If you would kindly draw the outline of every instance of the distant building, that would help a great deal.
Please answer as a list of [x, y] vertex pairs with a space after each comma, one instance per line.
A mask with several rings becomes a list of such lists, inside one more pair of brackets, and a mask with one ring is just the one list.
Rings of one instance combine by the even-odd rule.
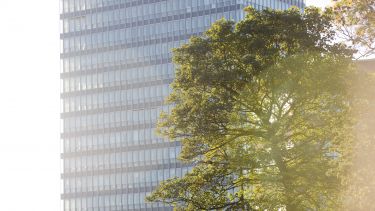
[[294, 5], [303, 8], [305, 4], [303, 0], [62, 0], [61, 20], [63, 29], [61, 33], [62, 47], [61, 59], [63, 63], [61, 77], [63, 86], [61, 96], [63, 107], [61, 116], [63, 124], [62, 138], [63, 142], [63, 191], [62, 196], [64, 211], [172, 210], [161, 203], [145, 203], [145, 196], [149, 193], [162, 181], [168, 178], [185, 174], [190, 169], [176, 160], [180, 147], [179, 142], [167, 142], [153, 134], [160, 111], [170, 111], [171, 107], [163, 103], [163, 99], [170, 93], [169, 84], [173, 81], [174, 73], [170, 49], [187, 42], [192, 35], [200, 35], [215, 21], [223, 17], [237, 21], [244, 18], [243, 8], [250, 5], [258, 9], [266, 7], [285, 9]]

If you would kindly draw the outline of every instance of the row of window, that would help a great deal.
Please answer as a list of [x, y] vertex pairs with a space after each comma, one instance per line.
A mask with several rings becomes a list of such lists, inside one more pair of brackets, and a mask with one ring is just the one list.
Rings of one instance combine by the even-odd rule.
[[301, 8], [304, 6], [304, 0], [240, 0], [240, 2], [244, 4], [246, 6], [252, 5], [253, 6], [258, 10], [266, 8], [270, 8], [274, 9], [283, 10], [287, 9], [293, 5], [298, 7]]
[[89, 155], [85, 156], [64, 158], [64, 173], [95, 171], [109, 169], [123, 169], [141, 166], [160, 165], [165, 165], [172, 164], [176, 162], [176, 155], [178, 155], [180, 151], [180, 147], [168, 147], [170, 148], [148, 149], [134, 151], [111, 153], [102, 154], [94, 155]]
[[[97, 12], [90, 14], [86, 14], [83, 16], [65, 19], [63, 21], [63, 33], [67, 33], [93, 29], [123, 24], [127, 24], [147, 20], [153, 20], [168, 15], [170, 16], [182, 14], [187, 14], [198, 11], [209, 10], [213, 8], [221, 8], [232, 5], [238, 5], [235, 0], [226, 0], [228, 1], [217, 3], [218, 4], [212, 3], [206, 6], [190, 7], [184, 7], [178, 10], [159, 11], [160, 5], [165, 5], [166, 1], [152, 4], [141, 5], [136, 7], [131, 7], [101, 12]], [[286, 9], [292, 5], [283, 1], [266, 0], [268, 1], [262, 1], [263, 4], [259, 4], [251, 2], [243, 3], [240, 5], [252, 5], [259, 9], [266, 7], [271, 7], [279, 9]], [[213, 14], [211, 22], [222, 17], [229, 19], [239, 20], [243, 18], [243, 11], [239, 10], [240, 11], [226, 11], [222, 14]], [[196, 21], [192, 20], [186, 23], [186, 28], [190, 27], [194, 28], [194, 24], [198, 25], [204, 25], [202, 18], [195, 17]], [[181, 27], [184, 23], [179, 24], [175, 23], [171, 26], [177, 26], [172, 29], [167, 32], [177, 31], [179, 29], [186, 29]], [[161, 23], [162, 27], [169, 28], [166, 23]], [[160, 30], [166, 33], [166, 30]], [[147, 11], [145, 14], [143, 10]]]
[[156, 210], [174, 210], [171, 208], [167, 208], [165, 204], [159, 203], [150, 203], [146, 202], [146, 198], [151, 192], [142, 192], [140, 193], [135, 193], [123, 194], [100, 196], [92, 196], [72, 199], [68, 199], [64, 200], [64, 210], [67, 211], [113, 211], [134, 210], [138, 210], [147, 208], [149, 209], [153, 208]]
[[151, 82], [153, 81], [173, 78], [174, 74], [174, 69], [172, 63], [163, 63], [165, 64], [149, 65], [140, 67], [102, 72], [87, 74], [74, 77], [64, 78], [63, 81], [63, 93], [71, 92], [94, 89], [106, 87], [112, 87], [122, 85], [128, 85]]
[[[133, 64], [139, 62], [145, 62], [150, 61], [161, 60], [165, 58], [171, 58], [171, 53], [168, 51], [162, 51], [161, 45], [152, 47], [146, 46], [142, 46], [138, 48], [131, 48], [104, 52], [100, 52], [93, 54], [84, 55], [66, 58], [63, 58], [63, 72], [72, 72], [90, 70], [98, 68], [112, 67], [115, 65], [126, 65]], [[180, 43], [176, 40], [171, 47], [175, 47], [180, 46]]]
[[132, 2], [135, 0], [61, 0], [63, 13], [72, 12], [90, 9], [94, 8], [98, 8], [111, 5], [118, 4], [122, 4], [130, 2]]
[[64, 153], [75, 153], [89, 151], [93, 150], [112, 149], [122, 147], [127, 147], [142, 146], [152, 144], [156, 144], [165, 143], [165, 140], [155, 134], [156, 128], [144, 128], [146, 129], [131, 130], [113, 133], [109, 133], [92, 135], [88, 135], [78, 136], [70, 138], [65, 138], [63, 142], [64, 144]]
[[[63, 20], [63, 32], [68, 33], [81, 31], [117, 25], [121, 24], [134, 25], [134, 23], [145, 20], [152, 20], [159, 19], [158, 22], [163, 17], [176, 15], [177, 14], [189, 14], [193, 13], [195, 17], [191, 18], [185, 18], [186, 21], [180, 22], [177, 20], [166, 23], [166, 22], [159, 23], [162, 29], [155, 29], [155, 34], [157, 30], [161, 33], [176, 31], [187, 28], [187, 27], [192, 28], [196, 27], [200, 25], [203, 26], [206, 21], [210, 19], [206, 14], [205, 18], [195, 16], [198, 15], [196, 11], [210, 10], [213, 5], [208, 8], [185, 8], [179, 11], [175, 11], [172, 13], [161, 13], [150, 15], [138, 15], [138, 17], [125, 17], [130, 14], [123, 11], [128, 10], [131, 12], [135, 12], [129, 8], [114, 10], [102, 13], [94, 13], [83, 16]], [[214, 10], [211, 11], [212, 15], [211, 14], [212, 21], [216, 20], [222, 17], [226, 17], [228, 19], [236, 19], [242, 11], [234, 11], [230, 12], [229, 7], [225, 7], [227, 8], [226, 14], [215, 14]], [[181, 25], [187, 26], [183, 29]], [[232, 5], [236, 5], [233, 2]], [[118, 18], [114, 16], [119, 16]]]
[[[201, 7], [214, 5], [217, 6], [221, 6], [226, 5], [230, 2], [234, 2], [237, 0], [230, 0], [232, 1], [224, 0], [188, 0], [190, 1], [182, 0], [161, 0], [160, 2], [144, 4], [142, 4], [135, 6], [129, 6], [129, 11], [126, 11], [126, 14], [130, 13], [129, 16], [132, 17], [136, 17], [138, 14], [142, 14], [144, 16], [149, 14], [164, 13], [168, 11], [174, 11], [189, 8]], [[74, 12], [92, 9], [93, 8], [99, 8], [112, 5], [116, 5], [130, 3], [138, 3], [140, 0], [63, 0], [62, 13]]]
[[64, 172], [67, 173], [95, 171], [113, 169], [123, 169], [137, 167], [146, 167], [152, 165], [165, 165], [172, 164], [176, 163], [176, 157], [180, 151], [180, 147], [170, 147], [166, 148], [157, 148], [134, 151], [112, 153], [108, 153], [95, 155], [90, 155], [78, 157], [66, 157], [64, 160]]
[[[135, 0], [63, 0], [61, 13], [69, 13], [93, 9], [94, 8], [100, 8], [112, 5], [128, 4], [127, 10], [119, 11], [115, 11], [113, 15], [109, 14], [108, 15], [106, 20], [111, 21], [127, 18], [137, 17], [140, 13], [144, 17], [149, 17], [154, 18], [155, 14], [181, 10], [192, 11], [205, 8], [213, 8], [227, 6], [235, 2], [239, 4], [267, 7], [278, 9], [286, 9], [293, 5], [303, 8], [305, 4], [303, 0], [292, 0], [288, 1], [282, 0], [215, 0], [188, 0], [190, 1], [182, 0], [159, 0], [159, 2], [144, 4], [139, 4], [139, 1]], [[132, 5], [131, 3], [137, 4], [137, 6]], [[113, 11], [112, 7], [109, 11]], [[105, 12], [109, 10], [101, 10]]]
[[[105, 47], [110, 47], [116, 45], [127, 44], [155, 39], [160, 39], [169, 36], [176, 36], [185, 35], [191, 33], [199, 32], [198, 29], [207, 29], [213, 22], [222, 16], [219, 14], [212, 14], [203, 16], [171, 21], [123, 29], [115, 29], [115, 30], [86, 34], [78, 36], [63, 38], [63, 47], [64, 53], [76, 51], [88, 50]], [[227, 18], [235, 18], [237, 11], [228, 13], [229, 17]]]
[[129, 110], [109, 112], [93, 114], [68, 117], [64, 119], [64, 133], [77, 132], [81, 131], [94, 130], [109, 128], [123, 127], [135, 125], [146, 125], [148, 124], [155, 125], [159, 117], [161, 112], [169, 113], [171, 109], [171, 105], [165, 105], [163, 106], [155, 107], [150, 109], [134, 110]]
[[[162, 85], [152, 86], [131, 89], [126, 90], [108, 91], [97, 93], [84, 95], [73, 97], [68, 97], [63, 100], [63, 111], [67, 113], [68, 112], [85, 111], [95, 109], [109, 108], [119, 106], [131, 106], [154, 102], [163, 102], [164, 100], [171, 92], [170, 86], [167, 84]], [[98, 123], [102, 121], [99, 119]]]

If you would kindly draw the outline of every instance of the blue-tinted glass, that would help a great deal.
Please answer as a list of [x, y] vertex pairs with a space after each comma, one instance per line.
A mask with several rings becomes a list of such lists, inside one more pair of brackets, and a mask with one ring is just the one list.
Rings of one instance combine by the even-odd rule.
[[64, 192], [62, 196], [64, 211], [89, 210], [138, 210], [142, 208], [149, 210], [170, 210], [172, 209], [159, 203], [151, 204], [144, 202], [145, 197], [159, 182], [168, 178], [185, 174], [191, 167], [179, 163], [176, 158], [180, 150], [180, 143], [166, 141], [155, 135], [156, 121], [161, 111], [170, 111], [171, 107], [162, 102], [170, 92], [169, 84], [173, 81], [174, 74], [170, 49], [187, 42], [189, 36], [202, 34], [214, 21], [223, 17], [237, 21], [244, 17], [243, 7], [251, 5], [258, 9], [269, 7], [285, 9], [293, 5], [304, 7], [304, 1], [291, 0], [148, 0], [63, 0], [63, 12], [61, 16], [63, 27], [61, 38], [63, 42], [62, 69], [63, 88], [62, 92], [63, 110], [63, 153], [64, 169], [63, 176]]

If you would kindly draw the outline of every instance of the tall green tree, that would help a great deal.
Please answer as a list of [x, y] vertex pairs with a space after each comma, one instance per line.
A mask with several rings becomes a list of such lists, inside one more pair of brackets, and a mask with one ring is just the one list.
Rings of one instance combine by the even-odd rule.
[[351, 43], [355, 47], [359, 50], [358, 58], [366, 57], [375, 54], [375, 0], [339, 0], [334, 2], [333, 8], [338, 29], [343, 38]]
[[328, 210], [335, 205], [340, 190], [340, 164], [344, 163], [342, 158], [351, 142], [351, 137], [345, 135], [349, 119], [350, 105], [347, 100], [349, 93], [346, 88], [351, 77], [350, 66], [352, 52], [341, 45], [333, 43], [334, 35], [331, 16], [322, 14], [315, 8], [307, 8], [302, 15], [298, 9], [283, 11], [266, 10], [258, 11], [248, 7], [246, 19], [237, 23], [225, 20], [218, 21], [201, 37], [193, 37], [190, 42], [174, 51], [174, 61], [177, 65], [176, 77], [172, 85], [173, 91], [169, 98], [169, 103], [176, 105], [171, 113], [162, 115], [159, 127], [161, 134], [170, 139], [181, 141], [183, 145], [180, 159], [184, 162], [194, 165], [193, 170], [181, 178], [173, 178], [163, 182], [160, 187], [147, 199], [171, 204], [178, 210], [217, 210], [224, 209], [247, 210]]

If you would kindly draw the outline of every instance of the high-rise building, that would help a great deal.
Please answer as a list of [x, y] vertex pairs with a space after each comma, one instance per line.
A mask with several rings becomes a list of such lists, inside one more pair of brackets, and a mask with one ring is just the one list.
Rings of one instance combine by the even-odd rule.
[[61, 95], [63, 128], [62, 134], [63, 148], [62, 156], [63, 164], [63, 191], [62, 196], [64, 211], [155, 210], [170, 210], [170, 208], [158, 203], [145, 203], [145, 196], [155, 188], [159, 182], [168, 178], [185, 174], [190, 169], [176, 160], [180, 147], [179, 142], [168, 142], [153, 134], [160, 111], [170, 111], [171, 106], [163, 104], [163, 100], [170, 92], [169, 84], [173, 81], [174, 74], [170, 49], [187, 42], [192, 35], [200, 35], [216, 20], [223, 17], [237, 21], [244, 17], [243, 8], [249, 5], [259, 9], [266, 7], [285, 9], [293, 5], [304, 8], [304, 1], [294, 0], [62, 0], [61, 9], [62, 30], [61, 34], [62, 46], [62, 70], [61, 77], [63, 86]]

